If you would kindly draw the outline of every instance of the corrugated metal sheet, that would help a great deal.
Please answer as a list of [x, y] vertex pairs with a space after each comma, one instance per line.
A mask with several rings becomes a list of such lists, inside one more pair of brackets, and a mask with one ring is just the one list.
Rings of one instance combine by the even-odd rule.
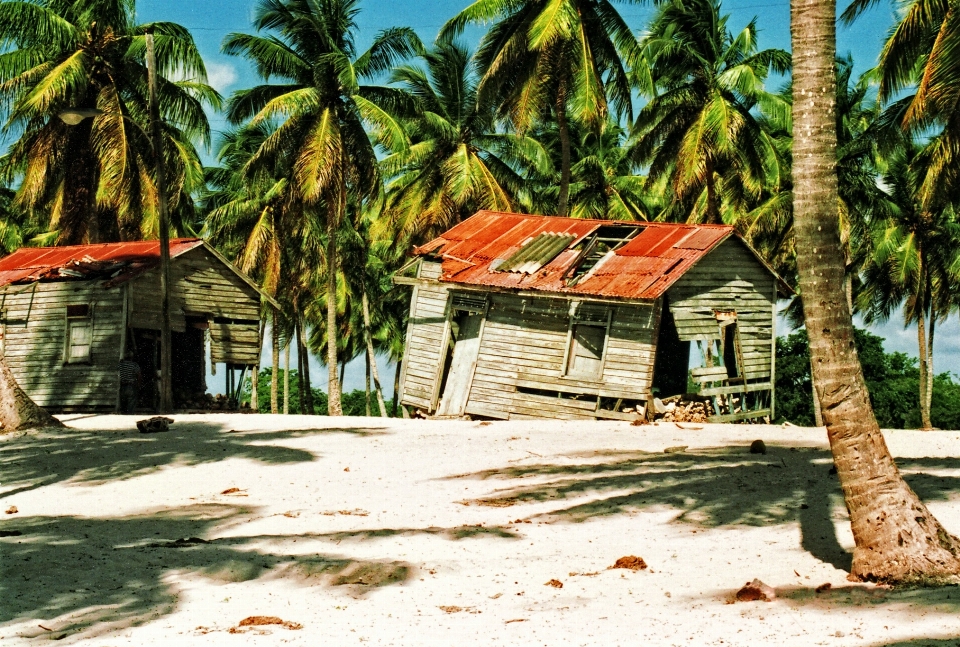
[[[158, 265], [160, 257], [159, 240], [41, 248], [22, 248], [0, 260], [0, 287], [16, 283], [31, 283], [39, 281], [60, 281], [99, 278], [111, 279], [116, 283], [122, 282]], [[202, 240], [194, 238], [170, 240], [170, 257], [176, 257], [203, 244]]]
[[[733, 227], [722, 225], [703, 225], [587, 220], [482, 211], [415, 251], [418, 255], [439, 255], [443, 268], [441, 280], [471, 285], [648, 300], [657, 299], [691, 267], [719, 243], [734, 234]], [[632, 226], [643, 227], [642, 232], [606, 258], [577, 283], [570, 285], [565, 277], [579, 256], [574, 247], [603, 225]], [[528, 274], [511, 271], [497, 271], [497, 267], [528, 243], [545, 233], [568, 236], [569, 243], [552, 260]]]
[[498, 265], [492, 265], [491, 268], [500, 271], [509, 271], [530, 274], [535, 272], [555, 258], [560, 252], [568, 247], [577, 237], [572, 234], [558, 234], [550, 232], [546, 232], [537, 235], [508, 258]]

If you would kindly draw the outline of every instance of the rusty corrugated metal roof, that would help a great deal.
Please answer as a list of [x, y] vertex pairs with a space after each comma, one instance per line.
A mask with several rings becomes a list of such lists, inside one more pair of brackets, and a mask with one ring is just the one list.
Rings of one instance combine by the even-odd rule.
[[[158, 265], [160, 260], [159, 241], [143, 241], [40, 248], [22, 248], [0, 260], [0, 287], [16, 283], [20, 284], [47, 281], [83, 280], [90, 278], [110, 279], [116, 283], [122, 282]], [[202, 245], [204, 241], [194, 238], [170, 240], [170, 254], [173, 258]]]
[[[661, 297], [671, 285], [711, 250], [735, 232], [732, 226], [588, 220], [482, 211], [414, 251], [419, 255], [438, 255], [442, 261], [441, 281], [472, 285], [620, 298], [651, 300]], [[641, 232], [613, 252], [609, 253], [577, 282], [569, 281], [568, 274], [580, 255], [575, 247], [602, 226], [643, 228]], [[498, 266], [535, 238], [545, 233], [572, 236], [570, 243], [551, 260], [531, 274], [495, 270]]]

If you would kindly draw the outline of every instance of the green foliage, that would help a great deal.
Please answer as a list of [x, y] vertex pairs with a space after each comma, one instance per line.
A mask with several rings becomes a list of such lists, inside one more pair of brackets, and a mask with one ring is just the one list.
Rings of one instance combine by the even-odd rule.
[[[881, 427], [895, 429], [916, 428], [920, 427], [920, 414], [917, 395], [919, 391], [919, 372], [915, 359], [899, 352], [886, 353], [883, 348], [883, 339], [865, 330], [855, 328], [855, 341], [876, 417]], [[806, 330], [800, 330], [790, 335], [777, 338], [776, 381], [776, 406], [778, 421], [787, 420], [799, 425], [809, 426], [814, 424], [814, 417], [810, 377], [810, 357]], [[932, 417], [934, 426], [945, 429], [960, 429], [960, 385], [950, 373], [942, 373], [935, 378]]]
[[[366, 416], [366, 396], [364, 390], [356, 390], [342, 394], [343, 415], [350, 416]], [[270, 396], [272, 369], [268, 368], [260, 371], [258, 382], [258, 394], [259, 412], [264, 413], [270, 413]], [[300, 409], [299, 384], [300, 384], [299, 371], [291, 370], [289, 392], [290, 397], [289, 414], [300, 414]], [[327, 394], [319, 388], [312, 388], [314, 415], [327, 415]], [[241, 393], [241, 402], [249, 402], [251, 398], [251, 381], [249, 377], [244, 381]], [[279, 375], [278, 392], [278, 407], [282, 413], [283, 407], [283, 396], [284, 372], [282, 368]], [[371, 416], [379, 417], [375, 394], [371, 391]], [[394, 418], [397, 414], [390, 412], [391, 402], [387, 401], [388, 414]]]

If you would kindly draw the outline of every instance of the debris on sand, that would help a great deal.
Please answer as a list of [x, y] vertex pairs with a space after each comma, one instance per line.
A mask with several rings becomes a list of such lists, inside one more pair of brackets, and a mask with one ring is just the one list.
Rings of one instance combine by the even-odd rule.
[[439, 606], [438, 608], [446, 613], [450, 614], [463, 612], [475, 614], [482, 613], [474, 607], [464, 607], [454, 606]]
[[752, 581], [745, 584], [736, 594], [736, 601], [741, 602], [762, 600], [768, 602], [773, 601], [776, 597], [775, 590], [758, 579]]
[[241, 620], [238, 626], [230, 629], [228, 633], [242, 633], [245, 631], [241, 628], [263, 626], [271, 626], [275, 625], [283, 627], [290, 630], [297, 630], [302, 629], [302, 624], [290, 621], [285, 621], [277, 616], [251, 616]]
[[689, 446], [671, 446], [673, 447], [668, 447], [664, 449], [664, 453], [666, 454], [681, 453], [685, 451]]
[[637, 571], [646, 569], [648, 566], [644, 560], [640, 557], [634, 556], [625, 556], [618, 559], [613, 566], [609, 567], [609, 569], [625, 569]]
[[761, 454], [765, 455], [767, 452], [766, 446], [763, 440], [757, 439], [751, 443], [749, 452], [752, 454]]
[[5, 514], [16, 514], [19, 512], [17, 507], [15, 506], [10, 506], [5, 510]]
[[545, 583], [545, 586], [550, 586], [556, 588], [563, 588], [563, 583], [560, 581], [556, 579], [552, 579]]
[[235, 487], [231, 487], [221, 492], [221, 495], [228, 495], [242, 492], [243, 491], [239, 488]]
[[832, 585], [829, 581], [820, 585], [815, 588], [815, 592], [819, 594], [831, 589]]
[[156, 416], [148, 419], [137, 421], [136, 425], [140, 433], [158, 433], [168, 431], [170, 425], [174, 423], [174, 419], [160, 416]]

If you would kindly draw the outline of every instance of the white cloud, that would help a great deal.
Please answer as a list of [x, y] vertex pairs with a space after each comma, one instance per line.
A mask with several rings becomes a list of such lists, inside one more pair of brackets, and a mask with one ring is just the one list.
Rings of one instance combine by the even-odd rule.
[[215, 89], [222, 94], [232, 85], [238, 80], [238, 72], [230, 63], [206, 62], [206, 67], [208, 78], [208, 83]]

